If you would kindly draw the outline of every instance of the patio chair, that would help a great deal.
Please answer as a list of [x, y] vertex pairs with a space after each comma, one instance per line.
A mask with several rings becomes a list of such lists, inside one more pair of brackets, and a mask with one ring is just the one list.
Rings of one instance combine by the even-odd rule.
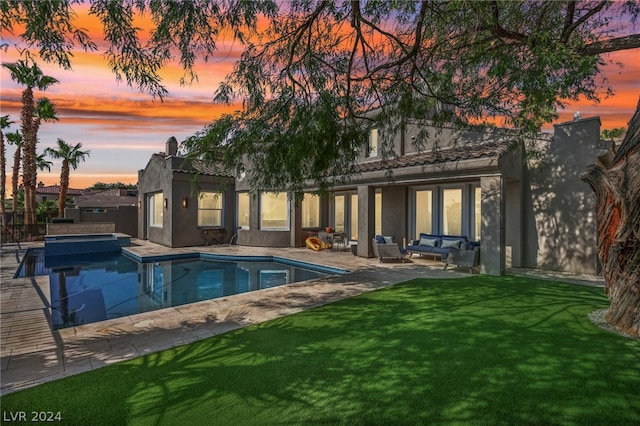
[[396, 243], [380, 243], [374, 238], [372, 241], [372, 245], [375, 257], [379, 259], [381, 264], [385, 258], [390, 259], [397, 259], [403, 262], [411, 262], [405, 258], [406, 253], [402, 253], [398, 244]]

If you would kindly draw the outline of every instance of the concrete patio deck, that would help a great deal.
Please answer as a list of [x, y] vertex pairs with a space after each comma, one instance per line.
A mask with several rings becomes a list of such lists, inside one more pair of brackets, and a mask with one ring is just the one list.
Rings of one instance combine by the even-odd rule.
[[443, 270], [443, 264], [420, 258], [413, 258], [411, 263], [379, 263], [378, 259], [357, 257], [348, 252], [316, 252], [303, 248], [263, 248], [232, 246], [221, 247], [211, 246], [173, 249], [140, 240], [133, 240], [136, 245], [126, 249], [141, 256], [195, 252], [230, 254], [279, 256], [296, 260], [349, 270], [348, 274], [319, 279], [139, 314], [106, 321], [53, 331], [50, 326], [49, 281], [48, 276], [14, 279], [13, 276], [26, 249], [35, 245], [2, 245], [0, 297], [1, 391], [2, 395], [35, 385], [199, 340], [239, 328], [284, 316], [419, 277], [429, 278], [469, 276], [465, 270]]

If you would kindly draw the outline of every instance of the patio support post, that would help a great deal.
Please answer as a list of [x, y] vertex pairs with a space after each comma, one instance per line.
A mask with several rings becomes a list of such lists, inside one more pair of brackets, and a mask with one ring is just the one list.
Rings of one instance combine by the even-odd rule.
[[357, 187], [358, 201], [358, 245], [357, 254], [361, 257], [373, 257], [373, 249], [371, 244], [371, 240], [375, 235], [375, 186], [362, 185]]
[[481, 246], [480, 265], [482, 274], [493, 275], [503, 275], [505, 272], [505, 207], [505, 179], [501, 176], [487, 176], [481, 178], [481, 210], [482, 214], [481, 227]]
[[304, 247], [302, 224], [302, 209], [301, 204], [297, 206], [295, 202], [290, 202], [290, 220], [291, 234], [290, 232], [291, 239], [290, 241], [291, 247]]

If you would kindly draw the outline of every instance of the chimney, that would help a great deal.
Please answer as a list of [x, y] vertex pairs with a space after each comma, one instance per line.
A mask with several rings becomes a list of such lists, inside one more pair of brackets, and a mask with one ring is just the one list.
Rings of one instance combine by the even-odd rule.
[[40, 181], [37, 186], [37, 188], [43, 188], [45, 186], [43, 182], [41, 181]]
[[176, 138], [172, 136], [168, 139], [166, 143], [165, 154], [168, 156], [173, 156], [177, 155], [177, 153], [178, 143]]

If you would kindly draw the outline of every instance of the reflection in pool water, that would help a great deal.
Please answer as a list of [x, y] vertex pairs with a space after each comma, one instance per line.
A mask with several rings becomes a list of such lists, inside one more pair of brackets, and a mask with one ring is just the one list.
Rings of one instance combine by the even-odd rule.
[[74, 256], [70, 259], [45, 257], [43, 251], [31, 249], [27, 252], [17, 276], [49, 275], [51, 312], [54, 329], [69, 327], [145, 312], [284, 285], [291, 283], [318, 278], [329, 274], [280, 262], [255, 260], [245, 257], [235, 261], [213, 260], [203, 258], [164, 260], [152, 262], [138, 262], [120, 253]]

